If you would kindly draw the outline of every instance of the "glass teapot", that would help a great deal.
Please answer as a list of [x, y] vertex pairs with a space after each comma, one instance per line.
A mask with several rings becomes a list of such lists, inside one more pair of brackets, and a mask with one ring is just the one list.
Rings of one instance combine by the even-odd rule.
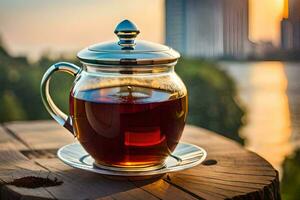
[[[105, 42], [93, 45], [80, 51], [77, 55], [82, 64], [82, 68], [68, 62], [60, 62], [53, 65], [46, 71], [41, 82], [41, 96], [46, 109], [55, 120], [75, 135], [82, 146], [95, 160], [96, 165], [102, 167], [122, 168], [157, 167], [161, 166], [168, 155], [172, 153], [179, 141], [185, 124], [187, 113], [187, 91], [185, 86], [173, 69], [180, 56], [178, 52], [166, 46], [136, 39], [139, 31], [135, 25], [127, 19], [118, 24], [114, 32], [118, 36], [119, 41]], [[70, 92], [70, 115], [63, 113], [53, 102], [49, 93], [49, 83], [51, 75], [57, 71], [66, 72], [76, 77]]]

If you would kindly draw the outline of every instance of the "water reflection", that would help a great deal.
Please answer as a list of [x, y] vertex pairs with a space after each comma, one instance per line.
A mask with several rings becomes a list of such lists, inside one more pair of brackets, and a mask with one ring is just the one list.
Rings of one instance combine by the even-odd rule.
[[259, 62], [255, 63], [222, 63], [223, 68], [236, 80], [241, 100], [241, 101], [245, 106], [247, 111], [246, 124], [240, 132], [241, 136], [246, 139], [245, 146], [249, 149], [256, 152], [267, 160], [281, 173], [281, 166], [286, 156], [290, 154], [292, 150], [292, 145], [290, 141], [291, 135], [291, 122], [287, 92], [288, 81], [285, 71], [285, 65], [280, 62]]

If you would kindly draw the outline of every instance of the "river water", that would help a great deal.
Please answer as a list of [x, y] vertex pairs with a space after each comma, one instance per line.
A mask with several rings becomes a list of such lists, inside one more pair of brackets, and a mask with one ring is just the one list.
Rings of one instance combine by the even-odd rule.
[[291, 155], [296, 149], [300, 148], [300, 63], [268, 62], [220, 62], [221, 68], [227, 72], [236, 82], [238, 91], [238, 100], [242, 106], [246, 109], [245, 124], [240, 131], [240, 136], [245, 139], [245, 147], [259, 154], [267, 160], [278, 170], [280, 175], [282, 175], [282, 164], [286, 156]]

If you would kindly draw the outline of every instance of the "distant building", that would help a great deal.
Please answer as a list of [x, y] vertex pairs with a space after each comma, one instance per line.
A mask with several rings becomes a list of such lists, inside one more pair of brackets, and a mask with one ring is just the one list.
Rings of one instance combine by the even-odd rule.
[[174, 49], [184, 52], [187, 50], [185, 48], [186, 44], [186, 34], [185, 36], [186, 30], [186, 15], [185, 0], [177, 0], [173, 1], [167, 0], [165, 1], [166, 17], [166, 42], [167, 44], [171, 44]]
[[286, 12], [281, 22], [281, 43], [282, 49], [286, 50], [297, 51], [295, 50], [300, 50], [300, 0], [286, 0], [285, 8]]
[[259, 41], [261, 42], [252, 43], [252, 46], [251, 57], [258, 59], [272, 58], [278, 52], [278, 48], [271, 42], [273, 41]]
[[[221, 0], [185, 0], [185, 8], [186, 10], [184, 18], [185, 27], [184, 42], [185, 47], [182, 53], [192, 57], [219, 57], [223, 56], [224, 52], [223, 35], [223, 22], [221, 18], [222, 13]], [[177, 0], [168, 0], [172, 2]], [[172, 40], [170, 44], [172, 47]], [[178, 49], [179, 51], [182, 49]]]
[[281, 46], [283, 50], [289, 50], [293, 49], [293, 32], [292, 25], [290, 21], [291, 20], [286, 19], [282, 19], [281, 24]]
[[228, 57], [242, 58], [247, 57], [250, 52], [249, 29], [249, 4], [248, 0], [223, 0], [223, 24], [224, 46], [224, 55]]
[[175, 49], [179, 50], [184, 55], [191, 57], [220, 58], [220, 57], [241, 58], [247, 57], [250, 44], [248, 38], [248, 0], [166, 0], [166, 43]]

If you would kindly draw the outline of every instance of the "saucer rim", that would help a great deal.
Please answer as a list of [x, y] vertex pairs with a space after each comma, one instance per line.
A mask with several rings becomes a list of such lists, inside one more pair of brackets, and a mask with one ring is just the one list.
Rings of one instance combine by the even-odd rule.
[[75, 163], [64, 158], [61, 154], [62, 151], [70, 146], [75, 145], [82, 145], [77, 141], [72, 143], [65, 145], [58, 149], [57, 154], [58, 157], [62, 162], [71, 167], [74, 168], [91, 172], [104, 175], [112, 176], [133, 177], [137, 177], [148, 176], [165, 174], [166, 173], [180, 171], [194, 167], [200, 164], [206, 159], [207, 155], [207, 153], [205, 149], [197, 145], [186, 142], [180, 142], [177, 144], [184, 144], [188, 145], [193, 146], [201, 151], [202, 154], [200, 159], [194, 162], [186, 164], [173, 166], [169, 167], [165, 166], [159, 169], [146, 171], [118, 171], [100, 168], [95, 167], [94, 164], [90, 165], [85, 165], [85, 166], [78, 164]]

